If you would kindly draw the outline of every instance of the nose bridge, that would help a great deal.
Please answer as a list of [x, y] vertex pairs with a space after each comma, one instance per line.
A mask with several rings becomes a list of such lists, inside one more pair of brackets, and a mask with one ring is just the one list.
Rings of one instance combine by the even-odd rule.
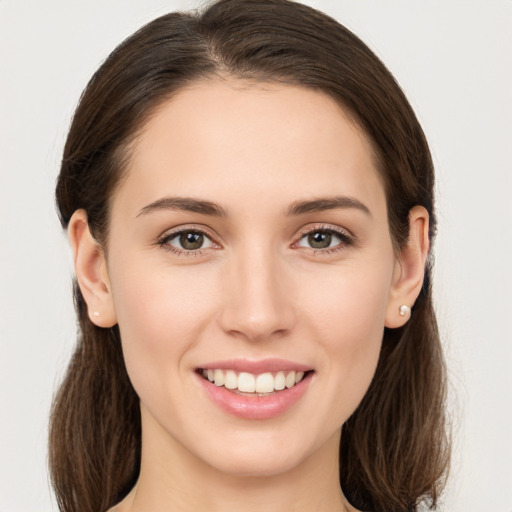
[[273, 334], [282, 334], [291, 329], [294, 321], [294, 312], [288, 291], [287, 278], [282, 259], [268, 242], [246, 244], [238, 251], [234, 251], [230, 263], [225, 291], [227, 296], [222, 314], [223, 329], [231, 333], [241, 335], [252, 340], [267, 338]]

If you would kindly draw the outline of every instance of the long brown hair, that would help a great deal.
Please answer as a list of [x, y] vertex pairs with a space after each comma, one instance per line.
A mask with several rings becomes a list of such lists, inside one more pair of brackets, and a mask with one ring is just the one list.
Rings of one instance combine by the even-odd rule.
[[[139, 30], [117, 47], [90, 80], [77, 107], [66, 143], [56, 193], [59, 215], [64, 228], [75, 210], [85, 209], [93, 236], [107, 248], [110, 201], [120, 181], [130, 144], [156, 107], [189, 82], [217, 76], [231, 76], [247, 80], [279, 82], [320, 90], [334, 98], [361, 126], [373, 144], [386, 192], [390, 230], [395, 247], [400, 248], [408, 238], [408, 213], [415, 204], [425, 206], [430, 216], [430, 238], [434, 237], [436, 222], [433, 204], [434, 169], [425, 136], [404, 94], [382, 62], [350, 31], [323, 13], [289, 0], [219, 0], [197, 13], [173, 13], [160, 17]], [[421, 293], [414, 306], [410, 321], [401, 329], [385, 330], [379, 363], [371, 385], [361, 404], [342, 428], [340, 455], [340, 483], [349, 501], [360, 509], [376, 511], [416, 511], [421, 504], [436, 508], [448, 466], [449, 454], [445, 418], [445, 370], [432, 301], [429, 260]], [[90, 323], [82, 294], [75, 282], [75, 300], [79, 323], [78, 341], [70, 366], [54, 401], [51, 419], [49, 456], [51, 476], [61, 512], [103, 512], [123, 498], [136, 481], [139, 473], [141, 432], [139, 402], [125, 371], [118, 328], [102, 329]]]

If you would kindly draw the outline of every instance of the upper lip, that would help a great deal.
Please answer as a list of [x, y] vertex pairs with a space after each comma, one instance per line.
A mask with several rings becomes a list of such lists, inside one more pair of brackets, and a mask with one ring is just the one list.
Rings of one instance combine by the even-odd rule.
[[198, 367], [201, 369], [218, 369], [233, 370], [237, 372], [245, 372], [257, 375], [268, 372], [291, 371], [300, 371], [305, 372], [314, 369], [310, 366], [287, 360], [276, 358], [270, 358], [259, 360], [252, 360], [244, 358], [237, 359], [221, 360], [207, 363]]

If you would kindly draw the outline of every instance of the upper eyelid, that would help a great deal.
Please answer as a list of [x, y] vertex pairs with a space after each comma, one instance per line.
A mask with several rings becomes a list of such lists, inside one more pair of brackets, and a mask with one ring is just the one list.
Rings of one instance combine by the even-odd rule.
[[301, 228], [298, 233], [297, 236], [301, 237], [316, 231], [329, 231], [349, 238], [352, 240], [356, 239], [355, 235], [349, 230], [346, 228], [330, 224], [314, 223], [314, 224]]
[[[306, 251], [311, 251], [317, 254], [329, 255], [337, 252], [345, 248], [352, 247], [358, 247], [359, 243], [355, 235], [349, 230], [336, 225], [326, 224], [315, 224], [310, 227], [303, 227], [295, 237], [294, 242], [289, 246], [293, 249], [302, 249]], [[313, 248], [301, 246], [300, 243], [301, 239], [316, 231], [323, 231], [332, 233], [340, 238], [340, 242], [334, 246], [326, 248]]]
[[220, 244], [219, 237], [215, 235], [212, 231], [204, 226], [191, 224], [179, 226], [169, 228], [161, 233], [157, 238], [159, 242], [166, 239], [172, 238], [184, 232], [199, 232], [204, 235], [211, 239], [215, 243]]
[[[299, 229], [293, 237], [292, 246], [298, 243], [300, 239], [309, 234], [316, 231], [325, 231], [332, 232], [342, 237], [350, 239], [351, 242], [355, 244], [357, 240], [354, 234], [346, 228], [328, 223], [312, 223]], [[171, 239], [183, 232], [192, 231], [196, 231], [201, 233], [207, 237], [215, 244], [222, 247], [223, 245], [218, 235], [206, 226], [194, 224], [184, 224], [163, 231], [157, 238], [158, 243], [162, 243], [166, 240]]]

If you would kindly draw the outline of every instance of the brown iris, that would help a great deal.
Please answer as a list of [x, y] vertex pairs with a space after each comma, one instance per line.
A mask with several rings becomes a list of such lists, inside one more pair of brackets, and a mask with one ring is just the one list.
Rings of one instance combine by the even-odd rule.
[[311, 247], [317, 249], [322, 249], [330, 247], [332, 240], [332, 234], [328, 232], [324, 231], [316, 231], [308, 234], [308, 242]]
[[201, 248], [204, 242], [204, 235], [199, 232], [192, 232], [188, 231], [180, 234], [179, 237], [180, 244], [184, 249], [189, 250], [196, 250]]

